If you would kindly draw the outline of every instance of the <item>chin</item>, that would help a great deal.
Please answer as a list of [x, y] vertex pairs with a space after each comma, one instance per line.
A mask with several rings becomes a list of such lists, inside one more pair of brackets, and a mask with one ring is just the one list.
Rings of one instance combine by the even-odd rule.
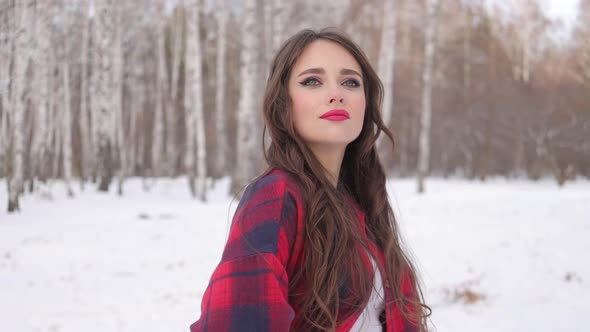
[[344, 137], [340, 137], [338, 138], [326, 138], [314, 140], [311, 141], [312, 144], [319, 145], [333, 146], [335, 147], [340, 146], [344, 146], [344, 147], [353, 142], [356, 138], [357, 137], [348, 137], [342, 138]]

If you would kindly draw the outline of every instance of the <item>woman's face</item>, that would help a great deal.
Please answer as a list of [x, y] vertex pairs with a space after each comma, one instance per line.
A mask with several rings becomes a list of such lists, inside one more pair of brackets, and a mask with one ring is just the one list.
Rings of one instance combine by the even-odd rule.
[[288, 89], [292, 104], [292, 115], [296, 132], [301, 136], [308, 146], [326, 146], [344, 147], [358, 137], [362, 129], [365, 110], [365, 98], [361, 68], [355, 59], [345, 48], [334, 42], [323, 40], [316, 40], [308, 45], [297, 60], [290, 74]]

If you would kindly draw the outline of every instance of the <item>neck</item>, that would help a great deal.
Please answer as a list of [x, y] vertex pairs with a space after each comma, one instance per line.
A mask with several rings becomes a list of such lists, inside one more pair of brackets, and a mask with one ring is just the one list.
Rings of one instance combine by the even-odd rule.
[[320, 145], [309, 144], [308, 146], [315, 156], [325, 169], [327, 173], [327, 176], [333, 186], [336, 187], [338, 183], [339, 175], [346, 148], [346, 146]]

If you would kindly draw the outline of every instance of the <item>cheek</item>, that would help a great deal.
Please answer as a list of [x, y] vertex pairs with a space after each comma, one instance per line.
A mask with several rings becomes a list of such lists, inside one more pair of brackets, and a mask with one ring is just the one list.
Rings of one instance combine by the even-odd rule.
[[366, 99], [364, 93], [363, 93], [361, 94], [356, 95], [353, 101], [355, 103], [354, 108], [361, 110], [363, 113], [366, 107]]
[[300, 113], [303, 112], [309, 111], [310, 108], [309, 108], [312, 103], [313, 95], [314, 94], [308, 93], [310, 92], [300, 90], [296, 90], [290, 94], [293, 107], [293, 109]]
[[356, 118], [359, 118], [361, 123], [360, 122], [361, 127], [364, 118], [364, 114], [366, 109], [366, 100], [364, 95], [360, 95], [355, 98], [352, 99], [352, 103], [351, 108], [356, 111], [354, 112], [357, 114]]
[[305, 94], [295, 92], [291, 94], [291, 108], [294, 126], [296, 131], [300, 133], [300, 129], [305, 127], [305, 122], [310, 116], [311, 111], [313, 109], [309, 98], [306, 97]]

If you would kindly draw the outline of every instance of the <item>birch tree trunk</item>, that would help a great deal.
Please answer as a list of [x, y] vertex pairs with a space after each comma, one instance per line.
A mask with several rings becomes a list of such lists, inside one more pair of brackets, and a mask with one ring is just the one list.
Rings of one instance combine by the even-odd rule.
[[8, 106], [5, 100], [7, 98], [3, 95], [0, 95], [0, 103], [3, 105], [0, 105], [0, 139], [2, 143], [0, 143], [0, 177], [8, 177], [8, 161], [6, 157], [7, 153], [7, 149], [9, 144], [8, 125], [8, 113], [9, 111]]
[[[511, 57], [512, 57], [514, 78], [523, 88], [521, 92], [524, 95], [531, 93], [531, 88], [530, 81], [532, 69], [534, 52], [533, 47], [539, 43], [538, 40], [540, 36], [546, 28], [546, 24], [544, 15], [538, 1], [528, 0], [517, 2], [517, 11], [520, 12], [517, 17], [518, 23], [518, 27], [515, 32], [516, 36], [513, 40], [505, 38], [500, 40], [515, 43]], [[525, 143], [522, 133], [526, 130], [525, 125], [526, 120], [519, 114], [515, 114], [516, 118], [513, 120], [516, 124], [513, 147], [513, 174], [517, 176], [522, 174], [526, 167], [525, 158]], [[531, 107], [529, 98], [523, 98], [527, 109]], [[493, 137], [486, 136], [488, 146]], [[492, 157], [486, 154], [486, 162]], [[484, 178], [488, 174], [484, 174]]]
[[[49, 78], [49, 93], [48, 102], [47, 133], [48, 140], [47, 146], [48, 162], [46, 166], [47, 178], [46, 186], [40, 187], [39, 191], [45, 194], [50, 194], [52, 182], [50, 182], [58, 177], [61, 146], [61, 135], [58, 133], [62, 125], [57, 123], [61, 116], [59, 112], [60, 108], [60, 102], [64, 99], [59, 97], [62, 92], [62, 82], [59, 81], [59, 75], [51, 74]], [[61, 71], [59, 58], [54, 49], [50, 54], [49, 69], [50, 73], [58, 73]]]
[[[6, 156], [6, 151], [8, 144], [7, 127], [8, 129], [8, 105], [4, 102], [5, 96], [2, 94], [6, 93], [6, 89], [0, 96], [0, 178], [8, 177], [8, 170]], [[4, 74], [1, 71], [0, 74]]]
[[177, 105], [180, 65], [182, 53], [183, 21], [182, 12], [177, 10], [174, 14], [175, 18], [173, 21], [174, 32], [173, 37], [174, 43], [172, 55], [171, 77], [170, 88], [170, 93], [167, 99], [168, 103], [168, 112], [166, 117], [167, 125], [167, 137], [166, 142], [167, 146], [166, 150], [168, 154], [167, 161], [168, 175], [172, 177], [176, 175], [177, 167], [178, 149], [177, 136]]
[[[410, 15], [413, 2], [407, 0], [397, 2], [398, 14], [398, 19], [400, 30], [400, 42], [397, 51], [397, 57], [404, 67], [408, 67], [409, 74], [407, 80], [404, 84], [411, 87], [416, 86], [417, 77], [414, 73], [416, 72], [413, 54], [412, 21], [417, 15]], [[414, 169], [411, 165], [410, 161], [411, 157], [410, 148], [415, 140], [413, 137], [415, 126], [413, 126], [415, 117], [414, 102], [410, 101], [407, 107], [407, 115], [400, 113], [401, 117], [399, 119], [400, 123], [404, 123], [408, 125], [403, 126], [398, 134], [400, 137], [404, 137], [399, 143], [397, 151], [399, 158], [399, 173], [405, 175], [413, 173]]]
[[117, 187], [117, 191], [119, 195], [123, 195], [123, 187], [124, 181], [128, 173], [128, 155], [129, 145], [125, 137], [125, 126], [122, 101], [123, 95], [123, 68], [122, 31], [122, 5], [116, 2], [113, 9], [114, 21], [114, 41], [112, 57], [113, 68], [112, 89], [114, 89], [112, 97], [112, 109], [115, 114], [114, 123], [116, 148], [119, 158], [119, 165]]
[[226, 0], [219, 0], [217, 12], [218, 26], [218, 31], [216, 61], [216, 77], [217, 81], [216, 94], [216, 125], [217, 141], [216, 168], [220, 175], [227, 175], [227, 169], [228, 145], [227, 140], [226, 121], [227, 117], [225, 107], [226, 69], [226, 54], [227, 48], [226, 35], [227, 15]]
[[128, 112], [123, 112], [123, 119], [124, 140], [126, 147], [124, 150], [126, 154], [125, 167], [125, 174], [131, 174], [144, 175], [137, 172], [144, 172], [143, 166], [145, 142], [145, 136], [142, 130], [143, 126], [143, 120], [145, 117], [144, 105], [147, 91], [141, 78], [143, 68], [138, 67], [136, 72], [137, 74], [134, 85], [136, 85], [131, 101], [130, 114], [125, 114]]
[[14, 8], [6, 4], [5, 10], [0, 11], [0, 177], [8, 176], [8, 158], [6, 158], [9, 144], [8, 117], [10, 106], [8, 101], [9, 97], [9, 89], [11, 76], [10, 73], [12, 54], [12, 22], [10, 13], [14, 18]]
[[393, 92], [394, 80], [395, 58], [396, 29], [395, 18], [396, 13], [395, 8], [395, 0], [385, 0], [384, 9], [384, 15], [380, 50], [378, 67], [379, 73], [383, 82], [384, 91], [384, 95], [382, 112], [383, 120], [386, 126], [389, 126], [393, 113]]
[[[152, 155], [151, 158], [153, 176], [159, 176], [164, 172], [162, 167], [164, 154], [164, 125], [166, 109], [167, 104], [165, 100], [164, 94], [168, 95], [168, 80], [166, 60], [165, 29], [165, 17], [163, 14], [158, 20], [156, 27], [157, 57], [157, 73], [155, 97], [155, 106], [154, 123]], [[158, 12], [163, 13], [165, 4], [163, 0], [157, 2], [158, 8]]]
[[581, 49], [579, 62], [579, 66], [581, 70], [580, 74], [580, 79], [585, 88], [586, 92], [586, 101], [590, 100], [590, 28], [588, 32], [588, 37], [585, 41], [581, 42]]
[[99, 66], [97, 50], [98, 46], [96, 30], [97, 21], [96, 6], [94, 7], [95, 13], [92, 19], [92, 24], [88, 23], [92, 30], [89, 30], [92, 42], [89, 42], [88, 65], [89, 69], [89, 90], [94, 93], [88, 95], [89, 99], [89, 108], [88, 112], [89, 118], [89, 123], [90, 149], [89, 154], [92, 155], [90, 166], [91, 167], [90, 174], [92, 183], [96, 183], [99, 176], [98, 171], [99, 165], [99, 161], [98, 157], [99, 153], [99, 149], [98, 145], [99, 139], [99, 129], [98, 121], [99, 117], [98, 113], [99, 109], [99, 98], [96, 92], [98, 87], [98, 83], [99, 77], [98, 72]]
[[474, 118], [473, 109], [471, 106], [471, 92], [472, 94], [471, 71], [472, 51], [471, 44], [471, 33], [473, 21], [473, 15], [471, 9], [465, 5], [463, 16], [464, 19], [463, 36], [463, 106], [465, 114], [467, 114], [467, 119], [466, 138], [460, 143], [461, 147], [460, 148], [465, 158], [465, 164], [464, 169], [467, 175], [473, 171], [473, 154], [470, 147], [472, 139], [475, 135], [474, 132]]
[[89, 120], [88, 93], [88, 59], [89, 37], [89, 0], [82, 0], [81, 4], [82, 26], [82, 53], [80, 59], [81, 72], [80, 85], [80, 99], [79, 122], [81, 146], [80, 163], [80, 183], [81, 189], [84, 189], [84, 184], [87, 178], [90, 174], [93, 156], [91, 144], [91, 132]]
[[112, 54], [113, 42], [113, 8], [114, 0], [95, 1], [95, 7], [94, 37], [95, 47], [94, 60], [95, 66], [94, 70], [95, 86], [93, 97], [96, 99], [94, 111], [96, 120], [97, 148], [97, 175], [100, 179], [98, 191], [108, 191], [111, 182], [113, 177], [113, 167], [112, 152], [114, 148], [112, 130], [114, 113], [112, 100], [114, 91], [112, 84], [113, 58]]
[[273, 13], [274, 1], [262, 1], [263, 17], [263, 25], [264, 47], [264, 74], [266, 75], [269, 70], [269, 65], [272, 58], [273, 36], [272, 37], [273, 29], [273, 24], [275, 23], [273, 19]]
[[[534, 25], [529, 16], [525, 16], [521, 23], [522, 24], [520, 32], [521, 56], [515, 63], [515, 80], [520, 81], [524, 85], [524, 89], [527, 90], [527, 88], [530, 76], [530, 54], [531, 40], [533, 36], [532, 25]], [[514, 144], [513, 171], [513, 175], [518, 176], [522, 174], [525, 168], [525, 158], [524, 154], [525, 146], [524, 137], [521, 133], [525, 130], [523, 120], [520, 115], [515, 118], [516, 128], [514, 139]], [[529, 8], [525, 8], [525, 10], [529, 10]], [[529, 3], [525, 3], [526, 6]], [[490, 138], [486, 136], [489, 140]]]
[[[131, 174], [134, 173], [137, 163], [143, 163], [144, 137], [139, 131], [139, 123], [138, 122], [142, 116], [146, 90], [143, 81], [142, 83], [143, 68], [137, 64], [132, 66], [132, 72], [129, 76], [131, 101], [128, 129], [124, 128], [129, 132], [126, 136], [126, 150], [127, 156], [125, 161], [127, 174]], [[141, 50], [136, 47], [136, 52], [141, 52]], [[137, 55], [136, 59], [140, 59], [140, 55]]]
[[[383, 121], [386, 127], [390, 127], [393, 113], [394, 85], [395, 53], [396, 43], [395, 37], [396, 35], [396, 28], [395, 17], [397, 12], [395, 9], [395, 0], [385, 0], [383, 15], [383, 21], [378, 68], [379, 74], [383, 83], [383, 96], [382, 115]], [[378, 143], [378, 149], [384, 162], [388, 162], [392, 157], [392, 150], [386, 150], [384, 145], [385, 135], [380, 135]]]
[[202, 55], [200, 35], [199, 31], [200, 23], [200, 8], [201, 4], [200, 0], [192, 0], [187, 9], [187, 44], [185, 63], [185, 92], [186, 132], [187, 149], [185, 162], [190, 187], [192, 195], [204, 201], [206, 200], [206, 167], [205, 132], [203, 102], [202, 65]]
[[590, 101], [590, 0], [582, 0], [578, 5], [579, 18], [579, 23], [574, 35], [576, 42], [578, 45], [578, 53], [579, 55], [577, 60], [579, 71], [578, 78], [579, 80], [585, 88], [586, 94], [586, 101]]
[[14, 77], [13, 75], [14, 82], [12, 94], [12, 103], [13, 107], [12, 116], [12, 174], [9, 185], [9, 190], [8, 212], [11, 213], [20, 210], [19, 201], [19, 197], [23, 191], [23, 178], [25, 146], [24, 125], [25, 113], [27, 110], [27, 103], [30, 97], [27, 93], [27, 69], [31, 54], [32, 47], [31, 28], [34, 22], [33, 11], [34, 2], [31, 0], [16, 1], [15, 10], [16, 18], [15, 47], [13, 55]]
[[50, 55], [52, 51], [50, 43], [51, 41], [51, 15], [52, 15], [50, 2], [43, 1], [36, 4], [37, 15], [36, 32], [35, 36], [37, 45], [34, 62], [35, 67], [34, 74], [35, 96], [36, 100], [35, 104], [36, 112], [34, 120], [36, 129], [33, 134], [30, 160], [31, 164], [32, 177], [38, 176], [42, 182], [46, 182], [48, 175], [47, 171], [48, 157], [48, 146], [50, 135], [48, 125], [50, 90], [49, 91], [52, 65]]
[[68, 52], [68, 46], [67, 35], [64, 39], [64, 55], [62, 58], [63, 93], [64, 100], [63, 101], [63, 112], [61, 133], [62, 137], [63, 165], [63, 177], [65, 184], [68, 197], [73, 197], [73, 193], [70, 182], [72, 174], [72, 143], [71, 110], [71, 103], [70, 90], [69, 75]]
[[[51, 148], [52, 152], [52, 165], [50, 175], [49, 174], [50, 179], [57, 179], [59, 175], [59, 163], [62, 156], [62, 145], [63, 138], [60, 132], [61, 127], [61, 123], [58, 122], [58, 120], [61, 116], [60, 108], [58, 104], [57, 97], [61, 92], [62, 88], [58, 81], [54, 80], [57, 85], [56, 92], [51, 96], [50, 117], [50, 124], [52, 140]], [[43, 189], [50, 193], [51, 181], [48, 181], [48, 187]], [[57, 62], [55, 62], [56, 66], [57, 68]]]
[[255, 132], [255, 103], [254, 96], [256, 96], [255, 82], [256, 60], [255, 54], [256, 50], [256, 34], [251, 32], [255, 30], [257, 9], [256, 4], [256, 0], [244, 0], [244, 6], [242, 36], [242, 46], [240, 66], [240, 97], [238, 114], [237, 147], [237, 159], [240, 163], [239, 167], [235, 167], [232, 182], [232, 192], [237, 193], [255, 174], [255, 164], [252, 158], [255, 152], [255, 146], [256, 142], [255, 137], [252, 133]]
[[279, 48], [283, 42], [285, 31], [284, 26], [288, 19], [287, 14], [288, 14], [287, 5], [284, 0], [273, 0], [273, 16], [272, 29], [273, 27], [272, 52], [273, 56], [277, 53]]
[[432, 77], [436, 38], [436, 29], [439, 4], [438, 0], [427, 0], [427, 15], [425, 25], [425, 46], [423, 76], [422, 105], [422, 109], [420, 125], [418, 167], [418, 192], [422, 194], [425, 190], [424, 180], [429, 168], [430, 150], [431, 117], [432, 115]]

